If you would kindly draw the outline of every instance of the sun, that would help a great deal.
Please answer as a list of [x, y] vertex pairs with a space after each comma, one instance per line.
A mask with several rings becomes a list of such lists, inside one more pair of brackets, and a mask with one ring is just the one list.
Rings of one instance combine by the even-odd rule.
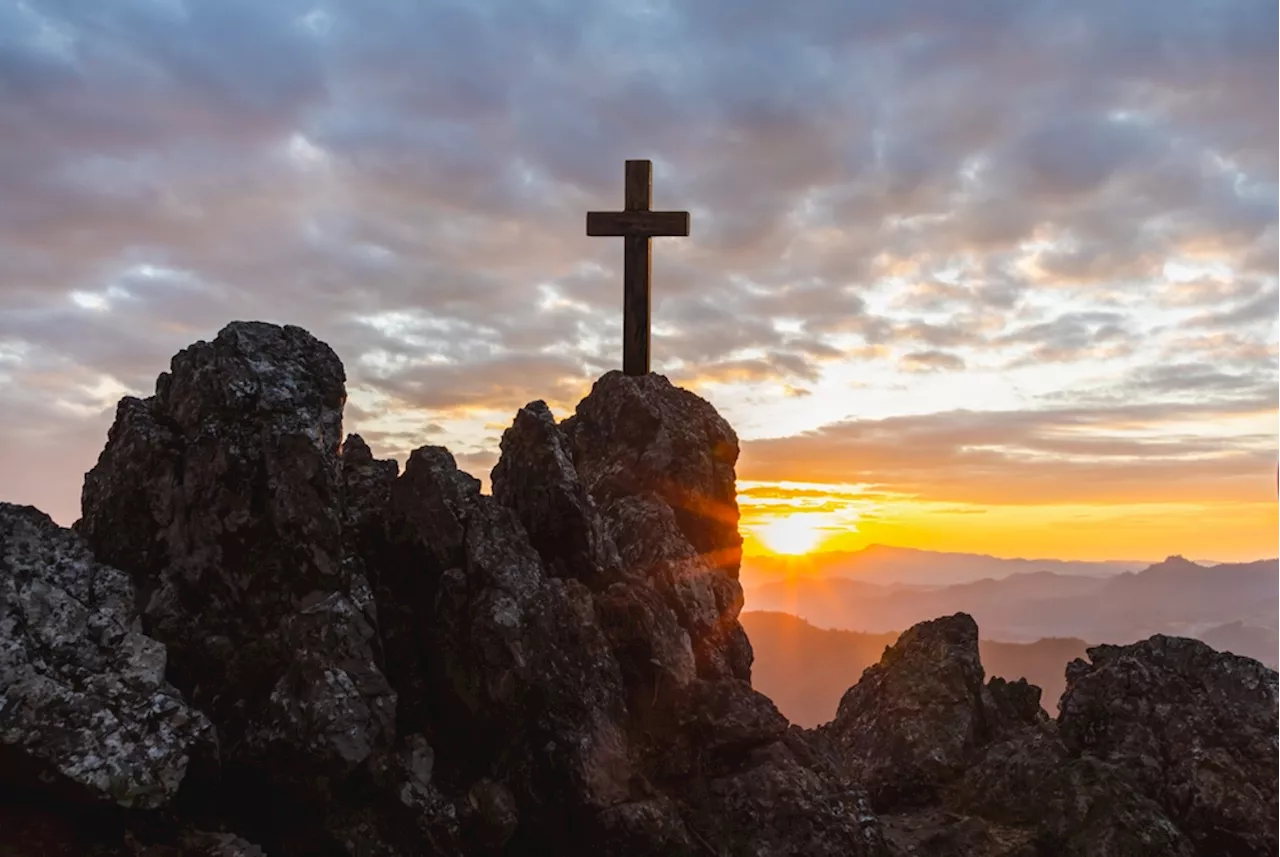
[[765, 547], [777, 554], [800, 555], [812, 551], [823, 539], [823, 528], [824, 520], [822, 516], [809, 514], [793, 514], [788, 516], [775, 519], [755, 529], [755, 534]]

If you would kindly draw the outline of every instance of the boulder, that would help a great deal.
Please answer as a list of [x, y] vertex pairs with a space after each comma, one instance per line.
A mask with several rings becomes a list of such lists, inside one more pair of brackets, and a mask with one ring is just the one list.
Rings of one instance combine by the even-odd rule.
[[1116, 765], [1142, 794], [1163, 806], [1170, 820], [1187, 835], [1199, 853], [1226, 855], [1269, 854], [1277, 851], [1277, 736], [1280, 730], [1277, 713], [1277, 673], [1252, 659], [1219, 652], [1196, 640], [1158, 635], [1130, 646], [1098, 646], [1088, 650], [1090, 661], [1077, 660], [1068, 666], [1059, 724], [1064, 744], [1073, 755], [1101, 759]]
[[977, 760], [983, 748], [1002, 733], [1041, 722], [1038, 689], [1024, 684], [1011, 686], [997, 678], [988, 688], [979, 655], [977, 624], [967, 613], [919, 623], [905, 632], [841, 699], [835, 719], [822, 729], [854, 776], [868, 789], [877, 810], [935, 801], [941, 789]]
[[217, 738], [208, 717], [190, 706], [165, 678], [166, 646], [141, 632], [132, 586], [127, 574], [95, 560], [81, 539], [32, 507], [0, 503], [0, 791], [46, 793], [61, 800], [145, 810], [162, 807], [173, 801], [193, 765], [215, 763]]
[[[371, 587], [347, 560], [343, 518], [360, 523], [361, 506], [344, 507], [346, 480], [358, 498], [362, 481], [344, 472], [339, 448], [345, 391], [343, 366], [331, 349], [300, 328], [238, 322], [225, 327], [212, 342], [199, 342], [175, 356], [149, 399], [124, 398], [98, 462], [86, 476], [77, 530], [97, 556], [130, 574], [143, 600], [142, 627], [169, 649], [166, 677], [216, 725], [229, 788], [220, 794], [250, 831], [279, 833], [276, 819], [308, 820], [320, 842], [326, 835], [314, 809], [334, 798], [379, 755], [394, 752], [397, 696], [379, 665]], [[262, 845], [278, 852], [286, 840], [266, 838]], [[316, 847], [308, 833], [297, 848]]]

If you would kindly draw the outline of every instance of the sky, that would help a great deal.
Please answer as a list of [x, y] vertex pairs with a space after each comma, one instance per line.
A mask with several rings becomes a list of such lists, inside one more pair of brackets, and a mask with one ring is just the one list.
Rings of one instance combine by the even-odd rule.
[[95, 463], [120, 395], [148, 395], [174, 352], [240, 318], [301, 325], [334, 347], [348, 369], [347, 425], [388, 458], [428, 443], [448, 445], [466, 470], [486, 478], [501, 432], [521, 405], [542, 398], [562, 417], [621, 356], [621, 240], [585, 236], [585, 211], [620, 209], [625, 158], [654, 161], [654, 208], [691, 211], [691, 236], [653, 241], [653, 369], [712, 401], [743, 439], [738, 474], [748, 551], [768, 551], [763, 528], [793, 514], [834, 550], [879, 543], [1010, 556], [1151, 560], [1175, 553], [1230, 561], [1277, 555], [1277, 4], [1272, 0], [1029, 0], [850, 2], [743, 0], [495, 0], [488, 2], [225, 0], [0, 1], [0, 499], [37, 505], [66, 525], [76, 519], [83, 473]]

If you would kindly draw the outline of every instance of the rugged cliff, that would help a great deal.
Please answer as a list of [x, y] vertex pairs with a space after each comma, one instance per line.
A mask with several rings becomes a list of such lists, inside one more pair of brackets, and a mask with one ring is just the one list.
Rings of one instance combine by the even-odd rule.
[[561, 423], [538, 401], [520, 410], [504, 436], [491, 497], [438, 446], [415, 450], [404, 468], [375, 458], [359, 436], [341, 437], [344, 369], [332, 350], [298, 328], [239, 322], [178, 354], [148, 400], [122, 399], [104, 451], [83, 485], [83, 518], [68, 532], [32, 508], [0, 504], [0, 855], [488, 855], [1270, 855], [1276, 850], [1276, 672], [1172, 637], [1095, 651], [1071, 666], [1058, 722], [1045, 718], [1036, 687], [984, 679], [974, 622], [962, 614], [912, 627], [846, 695], [834, 722], [812, 732], [792, 726], [750, 684], [752, 649], [743, 628], [734, 475], [738, 439], [709, 404], [658, 376], [606, 375]]

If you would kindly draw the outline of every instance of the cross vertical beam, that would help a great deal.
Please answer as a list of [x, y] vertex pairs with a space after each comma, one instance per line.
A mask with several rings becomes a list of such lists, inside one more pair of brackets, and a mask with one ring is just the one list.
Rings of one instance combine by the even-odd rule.
[[[651, 245], [649, 235], [625, 235], [624, 240], [623, 362], [624, 374], [635, 376], [647, 374], [650, 370], [651, 340]], [[627, 160], [625, 167], [625, 211], [651, 211], [652, 179], [651, 162], [647, 160]]]
[[661, 236], [689, 236], [689, 212], [651, 211], [652, 165], [650, 160], [626, 160], [624, 210], [620, 212], [588, 212], [586, 226], [588, 236], [619, 236], [624, 238], [624, 266], [623, 370], [628, 376], [644, 375], [650, 371], [651, 265], [651, 238]]

